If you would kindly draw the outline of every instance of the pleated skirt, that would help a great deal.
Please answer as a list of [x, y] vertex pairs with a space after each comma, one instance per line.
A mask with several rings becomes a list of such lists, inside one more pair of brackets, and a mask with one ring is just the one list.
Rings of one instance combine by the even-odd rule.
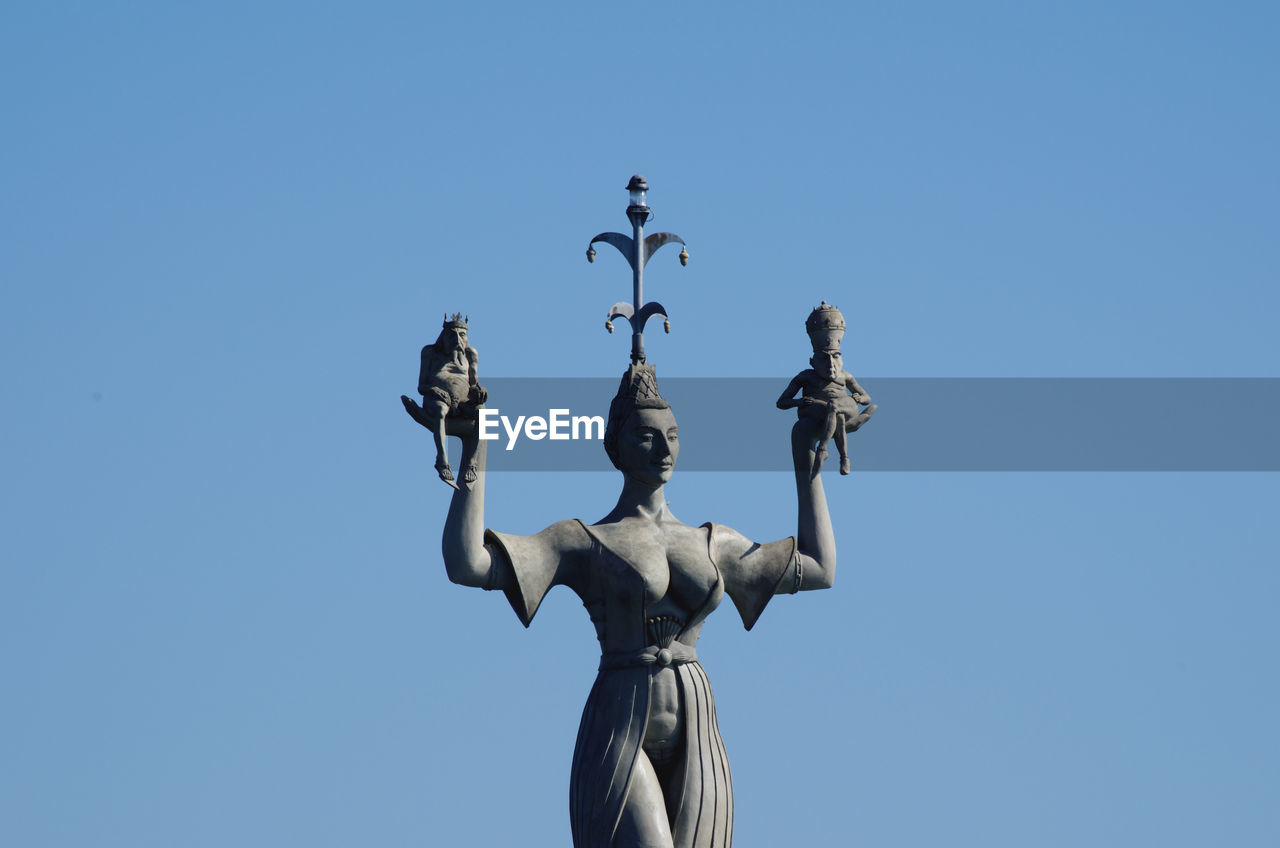
[[[570, 814], [574, 848], [619, 848], [614, 841], [646, 730], [650, 699], [650, 682], [655, 671], [653, 665], [601, 670], [584, 707], [573, 760], [570, 788]], [[732, 781], [724, 745], [718, 727], [711, 687], [702, 665], [692, 662], [674, 666], [681, 694], [685, 734], [684, 752], [668, 791], [679, 797], [665, 799], [672, 828], [673, 848], [727, 848], [731, 847], [733, 814]]]

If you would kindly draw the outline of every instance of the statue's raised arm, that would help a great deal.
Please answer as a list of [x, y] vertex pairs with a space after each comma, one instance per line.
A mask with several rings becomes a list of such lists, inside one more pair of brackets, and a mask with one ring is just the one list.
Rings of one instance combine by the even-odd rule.
[[832, 588], [834, 581], [837, 561], [835, 540], [822, 480], [815, 471], [814, 436], [812, 424], [802, 419], [792, 427], [791, 442], [797, 498], [797, 529], [796, 536], [768, 543], [756, 543], [732, 528], [716, 524], [710, 524], [712, 556], [725, 578], [726, 591], [734, 602], [747, 629], [751, 630], [773, 595]]
[[524, 626], [529, 626], [546, 592], [556, 585], [577, 586], [581, 580], [584, 555], [589, 547], [589, 542], [578, 521], [561, 521], [532, 536], [523, 537], [485, 529], [486, 440], [477, 440], [464, 446], [464, 464], [470, 444], [476, 452], [471, 465], [475, 472], [470, 482], [462, 482], [452, 496], [442, 535], [442, 551], [447, 577], [456, 584], [488, 590], [502, 590]]

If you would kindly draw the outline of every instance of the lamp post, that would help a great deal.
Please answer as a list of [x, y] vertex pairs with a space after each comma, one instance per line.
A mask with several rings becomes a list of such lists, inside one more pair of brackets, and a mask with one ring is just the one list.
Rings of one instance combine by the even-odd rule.
[[[664, 307], [656, 301], [645, 303], [643, 297], [643, 270], [649, 259], [659, 248], [671, 241], [686, 245], [683, 239], [673, 233], [657, 233], [644, 237], [643, 227], [652, 213], [646, 202], [648, 184], [642, 175], [636, 174], [628, 182], [629, 203], [626, 213], [634, 231], [631, 237], [615, 232], [597, 234], [589, 244], [586, 255], [589, 262], [595, 262], [594, 242], [604, 242], [613, 245], [626, 257], [633, 271], [633, 297], [631, 303], [620, 302], [611, 307], [606, 322], [606, 330], [613, 332], [612, 318], [625, 317], [632, 327], [632, 363], [645, 363], [643, 328], [648, 319], [656, 314], [664, 316], [664, 331], [670, 332], [669, 318]], [[682, 249], [680, 259], [682, 266], [687, 264], [689, 256], [686, 249]]]

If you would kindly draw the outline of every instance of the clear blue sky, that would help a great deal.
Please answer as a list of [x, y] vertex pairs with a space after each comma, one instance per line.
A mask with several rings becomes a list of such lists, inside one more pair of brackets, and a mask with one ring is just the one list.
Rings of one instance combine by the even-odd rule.
[[[629, 290], [617, 256], [583, 261], [590, 235], [623, 227], [626, 178], [645, 173], [658, 226], [689, 240], [690, 267], [654, 259], [649, 290], [672, 311], [673, 334], [649, 342], [661, 375], [789, 377], [808, 356], [800, 321], [820, 298], [839, 303], [856, 327], [845, 343], [848, 365], [875, 394], [875, 377], [1148, 376], [1187, 378], [1167, 400], [1192, 452], [1215, 435], [1211, 376], [1278, 376], [1280, 127], [1274, 3], [537, 4], [7, 3], [0, 15], [0, 341], [5, 373], [0, 484], [0, 843], [28, 847], [568, 845], [567, 782], [576, 724], [595, 669], [593, 633], [575, 597], [554, 592], [526, 632], [500, 597], [449, 585], [437, 551], [448, 491], [432, 477], [429, 441], [398, 407], [443, 310], [469, 312], [484, 374], [610, 377], [626, 366], [626, 338], [602, 332], [604, 310]], [[701, 644], [735, 773], [739, 846], [1266, 846], [1280, 844], [1279, 477], [1273, 474], [857, 473], [827, 481], [842, 557], [836, 590], [777, 600], [750, 635], [726, 607], [708, 622]], [[794, 533], [794, 497], [784, 474], [685, 473], [668, 488], [674, 511], [689, 523], [717, 520], [763, 540]], [[506, 474], [490, 479], [489, 524], [522, 534], [564, 517], [598, 518], [613, 504], [616, 474]], [[1092, 426], [1108, 414], [1085, 397], [1063, 397], [1062, 412]], [[982, 416], [981, 397], [940, 415]], [[888, 407], [868, 426], [893, 427]]]

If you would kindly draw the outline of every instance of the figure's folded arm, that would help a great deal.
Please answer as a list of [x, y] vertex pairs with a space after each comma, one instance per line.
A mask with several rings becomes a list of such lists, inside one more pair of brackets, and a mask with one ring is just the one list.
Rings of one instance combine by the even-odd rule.
[[788, 385], [784, 391], [779, 397], [776, 403], [777, 409], [784, 409], [793, 408], [801, 404], [794, 399], [795, 394], [801, 389], [802, 385], [801, 377], [798, 374]]

